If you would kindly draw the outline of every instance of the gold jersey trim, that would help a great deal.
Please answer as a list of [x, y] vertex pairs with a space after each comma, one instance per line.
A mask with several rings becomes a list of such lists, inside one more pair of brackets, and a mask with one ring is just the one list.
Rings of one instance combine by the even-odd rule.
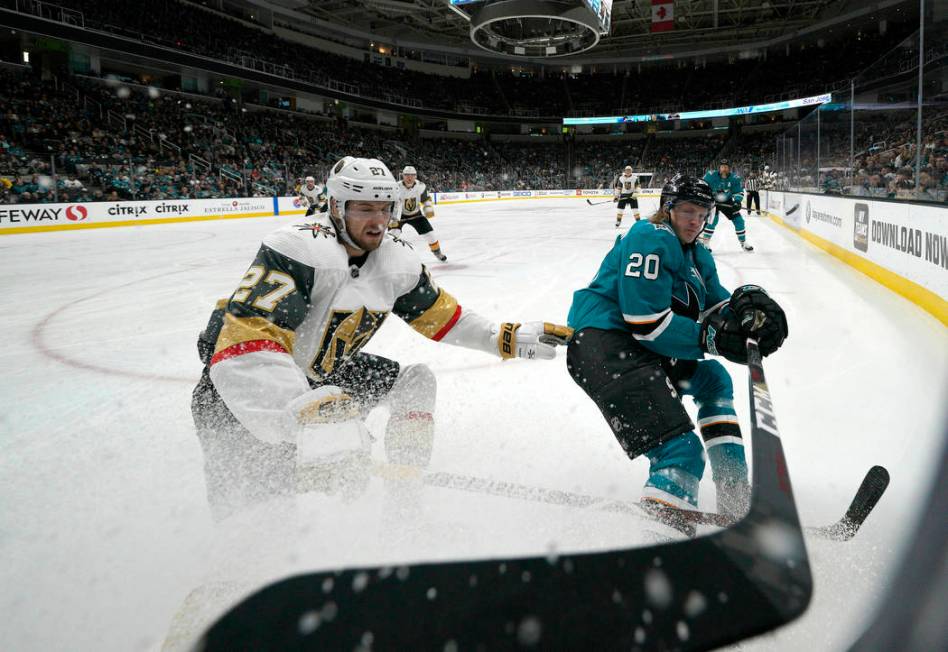
[[459, 308], [457, 300], [447, 292], [441, 289], [435, 302], [424, 312], [409, 323], [412, 328], [429, 339], [439, 339], [438, 334], [443, 336], [445, 327], [457, 320], [456, 314]]
[[224, 322], [215, 347], [215, 354], [234, 346], [245, 342], [265, 340], [277, 343], [288, 353], [292, 354], [295, 341], [295, 333], [279, 326], [261, 317], [237, 317], [229, 313], [224, 315]]

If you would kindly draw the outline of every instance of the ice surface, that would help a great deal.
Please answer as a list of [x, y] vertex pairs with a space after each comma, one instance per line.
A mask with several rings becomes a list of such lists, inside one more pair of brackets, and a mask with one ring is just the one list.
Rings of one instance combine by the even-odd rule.
[[[0, 393], [0, 650], [149, 650], [174, 649], [185, 647], [188, 634], [251, 590], [290, 573], [355, 565], [381, 565], [403, 577], [411, 561], [567, 553], [653, 543], [657, 526], [632, 515], [574, 503], [554, 504], [374, 478], [364, 494], [348, 501], [312, 494], [290, 506], [253, 510], [215, 529], [206, 506], [201, 453], [189, 415], [190, 392], [200, 372], [194, 341], [217, 299], [231, 292], [253, 257], [263, 234], [295, 217], [284, 217], [0, 237], [1, 303], [5, 336]], [[799, 508], [805, 523], [820, 525], [838, 519], [869, 466], [884, 463], [892, 473], [891, 488], [856, 539], [846, 544], [807, 540], [817, 588], [811, 609], [798, 623], [740, 647], [744, 650], [844, 649], [870, 616], [927, 490], [944, 414], [948, 344], [945, 328], [925, 312], [768, 221], [752, 218], [748, 227], [755, 254], [740, 253], [731, 225], [723, 221], [713, 242], [721, 279], [727, 288], [751, 281], [765, 286], [787, 309], [791, 335], [784, 349], [765, 362]], [[563, 350], [555, 361], [502, 363], [488, 355], [429, 342], [392, 318], [366, 349], [371, 352], [433, 367], [439, 382], [433, 470], [617, 500], [636, 501], [647, 473], [645, 460], [628, 461], [595, 407], [566, 374]], [[464, 306], [496, 320], [564, 320], [574, 290], [588, 283], [615, 237], [613, 208], [570, 199], [440, 206], [434, 225], [449, 261], [439, 264], [410, 230], [406, 232], [435, 276]], [[745, 370], [729, 364], [736, 382], [736, 405], [747, 426]], [[328, 609], [308, 614], [299, 627], [313, 630], [336, 615]], [[714, 508], [713, 485], [707, 479], [700, 490], [703, 507]], [[369, 418], [369, 428], [381, 436], [386, 416], [381, 409]], [[538, 635], [536, 623], [523, 622], [517, 634], [526, 640]], [[704, 596], [670, 596], [698, 605]], [[372, 455], [383, 460], [380, 440]]]

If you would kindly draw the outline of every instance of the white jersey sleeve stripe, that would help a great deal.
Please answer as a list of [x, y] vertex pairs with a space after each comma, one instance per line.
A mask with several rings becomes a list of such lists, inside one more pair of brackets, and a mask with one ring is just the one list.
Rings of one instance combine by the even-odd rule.
[[663, 320], [648, 334], [639, 334], [633, 332], [633, 336], [638, 340], [643, 341], [653, 341], [659, 337], [668, 327], [673, 321], [673, 313], [669, 310]]
[[623, 317], [626, 322], [633, 324], [648, 324], [657, 322], [666, 317], [671, 309], [667, 309], [658, 313], [642, 315], [633, 315], [623, 314]]

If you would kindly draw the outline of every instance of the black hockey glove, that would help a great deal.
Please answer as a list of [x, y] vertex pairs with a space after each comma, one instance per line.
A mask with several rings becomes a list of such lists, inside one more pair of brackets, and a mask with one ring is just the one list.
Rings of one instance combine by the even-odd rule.
[[726, 306], [705, 317], [701, 325], [699, 344], [702, 350], [713, 355], [723, 356], [728, 360], [741, 364], [747, 364], [746, 340], [748, 336], [743, 330], [737, 315]]
[[788, 335], [788, 323], [783, 309], [760, 286], [746, 285], [740, 287], [732, 293], [729, 305], [732, 311], [737, 315], [744, 334], [757, 340], [762, 355], [767, 356], [779, 349]]

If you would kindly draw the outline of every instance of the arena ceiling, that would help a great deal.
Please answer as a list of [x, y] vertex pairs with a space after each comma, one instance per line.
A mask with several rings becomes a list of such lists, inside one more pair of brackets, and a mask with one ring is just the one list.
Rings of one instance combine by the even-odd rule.
[[[862, 0], [675, 0], [675, 30], [666, 32], [651, 33], [651, 0], [614, 0], [611, 30], [588, 55], [595, 58], [616, 60], [673, 53], [694, 48], [711, 49], [727, 45], [764, 43], [856, 12], [877, 9], [881, 12], [909, 3], [905, 0], [885, 0], [874, 2]], [[447, 48], [471, 49], [470, 25], [467, 19], [450, 7], [448, 0], [282, 0], [270, 0], [277, 3], [291, 2], [305, 12], [325, 22], [395, 40], [429, 44], [430, 49]], [[866, 15], [852, 19], [866, 25], [879, 17]]]

